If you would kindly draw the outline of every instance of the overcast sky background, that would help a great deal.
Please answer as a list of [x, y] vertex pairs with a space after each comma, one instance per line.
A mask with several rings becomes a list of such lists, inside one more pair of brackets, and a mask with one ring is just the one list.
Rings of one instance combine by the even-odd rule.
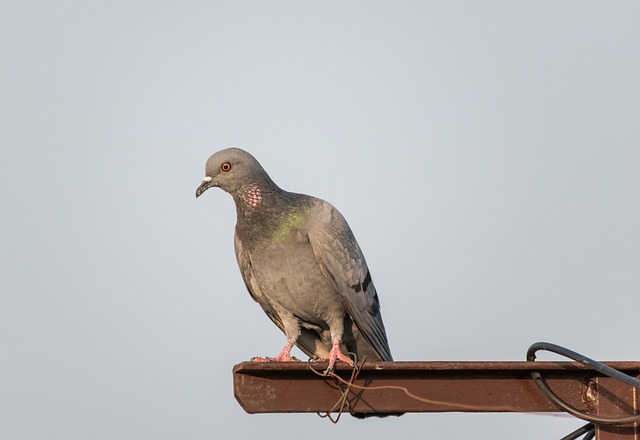
[[1, 225], [0, 232], [0, 437], [4, 439], [91, 439], [338, 438], [380, 438], [406, 434], [431, 438], [558, 439], [583, 423], [568, 417], [503, 414], [415, 414], [393, 419], [360, 421], [345, 416], [336, 427], [314, 415], [247, 415], [232, 394], [232, 366], [255, 355], [277, 355], [285, 339], [244, 289], [233, 252], [234, 207], [230, 196], [215, 189], [194, 200], [208, 155], [229, 145], [241, 146], [254, 154], [281, 187], [327, 199], [344, 213], [364, 250], [379, 293], [391, 347], [396, 360], [524, 360], [528, 345], [541, 339], [561, 344], [600, 360], [636, 360], [640, 282], [640, 2], [508, 1], [377, 2], [4, 1], [0, 17]]

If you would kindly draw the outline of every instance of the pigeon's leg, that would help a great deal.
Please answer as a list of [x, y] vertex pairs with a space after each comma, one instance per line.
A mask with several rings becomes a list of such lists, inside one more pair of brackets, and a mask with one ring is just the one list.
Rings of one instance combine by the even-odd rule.
[[328, 322], [331, 333], [332, 343], [332, 347], [327, 358], [326, 359], [329, 363], [325, 373], [331, 372], [333, 369], [337, 360], [343, 361], [353, 368], [354, 364], [354, 361], [343, 353], [340, 348], [340, 344], [344, 331], [344, 322], [343, 317], [336, 317]]
[[265, 357], [267, 358], [255, 357], [250, 360], [256, 362], [288, 362], [299, 361], [298, 359], [292, 358], [291, 351], [297, 340], [300, 335], [300, 328], [298, 320], [289, 313], [282, 311], [280, 315], [284, 326], [284, 330], [287, 337], [287, 342], [278, 356], [274, 357]]
[[332, 371], [337, 360], [343, 361], [353, 368], [354, 364], [353, 360], [346, 355], [341, 352], [340, 347], [340, 341], [337, 337], [333, 341], [333, 345], [328, 358], [329, 364], [326, 371]]
[[281, 352], [277, 357], [273, 358], [269, 358], [270, 361], [279, 362], [290, 362], [294, 360], [291, 356], [291, 351], [293, 346], [291, 343], [287, 342]]

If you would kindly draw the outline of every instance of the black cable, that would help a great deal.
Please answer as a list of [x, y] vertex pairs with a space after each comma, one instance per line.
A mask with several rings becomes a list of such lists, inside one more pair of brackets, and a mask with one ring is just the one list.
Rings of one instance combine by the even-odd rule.
[[[640, 389], [640, 380], [632, 377], [587, 357], [568, 349], [551, 343], [542, 342], [538, 342], [530, 346], [527, 352], [527, 361], [534, 361], [536, 358], [535, 353], [541, 350], [550, 351], [569, 358], [605, 375]], [[557, 396], [550, 388], [539, 372], [534, 371], [530, 373], [538, 387], [549, 400], [553, 404], [560, 409], [576, 417], [595, 424], [608, 425], [623, 425], [633, 423], [640, 423], [640, 414], [632, 415], [620, 418], [612, 418], [595, 415], [582, 411], [570, 405]]]
[[640, 388], [640, 380], [619, 371], [578, 353], [563, 347], [551, 343], [543, 342], [537, 342], [530, 347], [527, 353], [527, 361], [535, 361], [535, 353], [541, 350], [550, 351], [561, 355], [576, 361], [586, 366], [603, 374], [618, 380], [629, 385]]
[[588, 437], [592, 434], [595, 435], [595, 425], [591, 423], [587, 423], [587, 424], [579, 428], [561, 439], [562, 440], [577, 440], [580, 436], [585, 435], [583, 440], [587, 440], [594, 437]]

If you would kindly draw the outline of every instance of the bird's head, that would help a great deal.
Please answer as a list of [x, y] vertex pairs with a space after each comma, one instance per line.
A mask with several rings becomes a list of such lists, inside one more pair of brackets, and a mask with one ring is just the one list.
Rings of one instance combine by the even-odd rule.
[[272, 181], [257, 160], [250, 153], [238, 148], [228, 148], [217, 152], [208, 158], [205, 168], [205, 176], [201, 184], [196, 191], [196, 199], [208, 189], [212, 187], [218, 187], [233, 195], [237, 193], [243, 186], [251, 184], [259, 184]]

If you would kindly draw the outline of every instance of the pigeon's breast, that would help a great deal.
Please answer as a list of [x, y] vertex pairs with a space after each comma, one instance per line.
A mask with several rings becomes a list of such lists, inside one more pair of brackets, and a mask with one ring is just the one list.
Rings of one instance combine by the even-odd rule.
[[311, 246], [306, 236], [296, 230], [292, 230], [286, 240], [271, 243], [253, 250], [251, 259], [253, 268], [253, 272], [265, 297], [269, 302], [278, 304], [303, 321], [311, 323], [325, 327], [329, 316], [343, 315], [345, 311], [339, 297], [323, 274], [315, 257]]

